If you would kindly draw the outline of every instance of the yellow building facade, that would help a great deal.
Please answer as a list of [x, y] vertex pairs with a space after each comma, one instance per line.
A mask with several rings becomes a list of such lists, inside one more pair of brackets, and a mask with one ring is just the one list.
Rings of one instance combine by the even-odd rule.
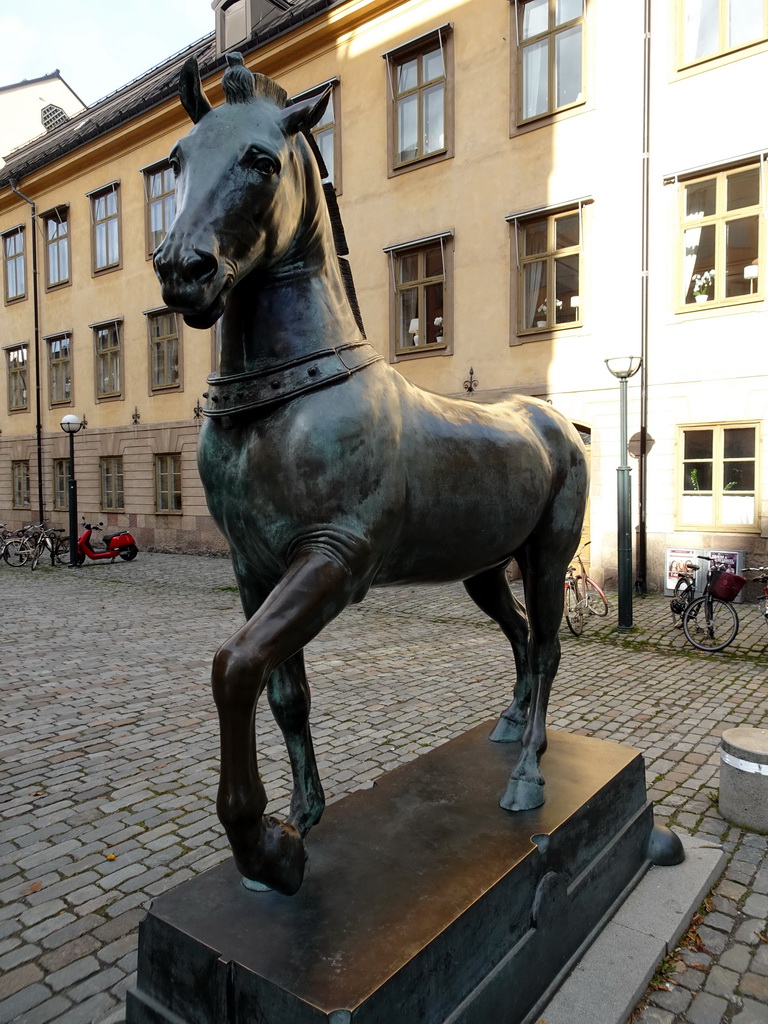
[[484, 401], [516, 390], [544, 397], [572, 418], [590, 446], [593, 476], [589, 529], [594, 574], [612, 581], [616, 564], [616, 468], [620, 461], [618, 385], [604, 361], [615, 356], [642, 356], [642, 369], [628, 383], [639, 583], [656, 589], [665, 583], [671, 551], [734, 550], [765, 564], [768, 512], [761, 485], [768, 475], [765, 262], [767, 138], [760, 120], [744, 102], [768, 70], [768, 9], [735, 25], [683, 0], [661, 6], [634, 0], [618, 6], [603, 0], [352, 0], [306, 3], [260, 18], [266, 0], [214, 5], [214, 34], [9, 159], [0, 176], [0, 234], [3, 242], [5, 399], [0, 401], [0, 519], [17, 526], [40, 515], [66, 526], [67, 439], [58, 423], [71, 412], [88, 422], [75, 439], [79, 508], [87, 517], [132, 528], [140, 546], [172, 550], [220, 550], [223, 544], [208, 516], [194, 460], [205, 380], [216, 364], [216, 332], [192, 330], [163, 308], [150, 257], [173, 213], [173, 183], [164, 161], [175, 140], [190, 129], [176, 94], [177, 71], [189, 53], [197, 54], [208, 99], [221, 103], [222, 52], [239, 48], [250, 68], [275, 77], [293, 98], [332, 84], [332, 105], [315, 132], [339, 198], [367, 338], [411, 380], [434, 391]]

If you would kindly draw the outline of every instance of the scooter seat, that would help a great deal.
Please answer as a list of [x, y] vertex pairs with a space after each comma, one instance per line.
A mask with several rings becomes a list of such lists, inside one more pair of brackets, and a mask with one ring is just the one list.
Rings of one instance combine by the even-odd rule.
[[122, 531], [116, 534], [104, 536], [102, 538], [103, 543], [108, 547], [110, 543], [114, 538], [122, 535]]

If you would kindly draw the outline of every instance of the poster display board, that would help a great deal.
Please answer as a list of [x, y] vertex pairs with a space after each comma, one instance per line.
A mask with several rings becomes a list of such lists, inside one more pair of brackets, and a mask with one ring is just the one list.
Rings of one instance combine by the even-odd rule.
[[[726, 564], [727, 570], [742, 576], [744, 570], [746, 551], [732, 551], [721, 549], [697, 549], [680, 547], [680, 548], [666, 548], [665, 573], [665, 595], [671, 597], [680, 574], [684, 569], [686, 562], [690, 561], [701, 567], [696, 575], [696, 596], [700, 595], [703, 589], [706, 578], [707, 562], [700, 561], [698, 556], [715, 559]], [[743, 592], [734, 599], [737, 604], [744, 601]]]

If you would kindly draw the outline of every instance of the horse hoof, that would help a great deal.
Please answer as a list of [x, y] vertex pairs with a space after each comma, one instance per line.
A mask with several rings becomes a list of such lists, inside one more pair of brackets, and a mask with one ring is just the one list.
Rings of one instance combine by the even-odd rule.
[[259, 892], [267, 892], [272, 891], [271, 887], [267, 885], [257, 881], [246, 878], [244, 875], [241, 880], [244, 887], [250, 891]]
[[520, 811], [532, 809], [544, 804], [544, 783], [523, 779], [510, 779], [505, 792], [499, 802], [501, 807], [510, 811]]
[[490, 741], [503, 743], [510, 742], [516, 742], [521, 740], [525, 727], [525, 723], [515, 721], [503, 715], [501, 715], [489, 737]]
[[236, 863], [243, 876], [243, 883], [249, 890], [262, 892], [272, 889], [284, 895], [293, 895], [300, 887], [303, 880], [306, 858], [306, 853], [302, 837], [293, 826], [272, 817], [266, 817], [263, 822], [259, 845], [251, 858], [236, 857]]

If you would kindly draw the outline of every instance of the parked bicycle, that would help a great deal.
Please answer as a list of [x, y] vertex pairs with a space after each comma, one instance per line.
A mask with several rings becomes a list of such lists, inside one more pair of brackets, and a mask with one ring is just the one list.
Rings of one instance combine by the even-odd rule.
[[733, 642], [739, 630], [740, 623], [738, 615], [732, 603], [746, 582], [745, 578], [727, 570], [726, 564], [706, 556], [697, 556], [700, 560], [708, 563], [707, 577], [703, 592], [699, 598], [695, 597], [695, 575], [700, 567], [691, 562], [685, 563], [684, 574], [677, 582], [670, 607], [676, 626], [681, 626], [688, 641], [699, 650], [714, 652], [722, 650]]
[[768, 565], [761, 567], [745, 567], [744, 571], [761, 573], [761, 575], [754, 578], [751, 582], [763, 583], [764, 588], [763, 595], [758, 602], [758, 606], [767, 626], [768, 624]]
[[63, 538], [59, 535], [64, 532], [62, 528], [47, 528], [44, 523], [32, 524], [17, 531], [17, 536], [8, 539], [3, 550], [3, 557], [10, 566], [21, 567], [31, 560], [32, 570], [36, 568], [42, 555], [45, 551], [49, 552], [52, 565], [67, 562], [69, 558], [69, 538]]
[[591, 542], [587, 541], [574, 557], [579, 569], [574, 565], [568, 566], [564, 586], [564, 612], [567, 625], [573, 635], [578, 636], [583, 633], [587, 617], [591, 615], [605, 617], [609, 609], [608, 601], [605, 594], [596, 582], [589, 577], [582, 558], [582, 554]]

